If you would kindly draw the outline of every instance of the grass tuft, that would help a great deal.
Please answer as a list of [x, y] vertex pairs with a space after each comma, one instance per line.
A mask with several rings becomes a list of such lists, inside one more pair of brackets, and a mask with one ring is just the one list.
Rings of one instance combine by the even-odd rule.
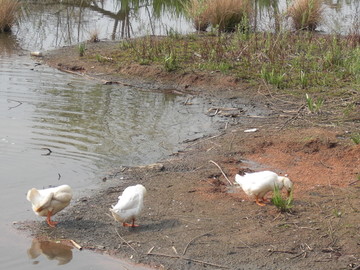
[[288, 8], [287, 12], [288, 16], [292, 18], [294, 27], [297, 30], [307, 30], [314, 31], [320, 23], [322, 19], [323, 8], [322, 7], [322, 0], [295, 0], [292, 5]]
[[291, 212], [291, 210], [293, 207], [293, 189], [290, 193], [290, 195], [288, 198], [284, 199], [282, 196], [281, 192], [277, 186], [275, 186], [273, 194], [273, 197], [271, 198], [271, 202], [275, 205], [280, 212]]
[[0, 0], [0, 32], [10, 32], [12, 27], [15, 22], [17, 18], [17, 12], [20, 6], [20, 3], [16, 0]]

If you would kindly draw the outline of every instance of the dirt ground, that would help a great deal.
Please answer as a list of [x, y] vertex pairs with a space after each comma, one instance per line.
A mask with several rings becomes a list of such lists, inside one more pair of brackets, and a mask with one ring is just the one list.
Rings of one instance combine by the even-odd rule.
[[[352, 142], [349, 137], [354, 132], [359, 132], [359, 123], [360, 108], [348, 119], [334, 123], [338, 117], [335, 112], [325, 110], [319, 115], [310, 114], [301, 102], [290, 96], [276, 95], [264, 86], [255, 88], [219, 74], [169, 74], [156, 67], [134, 65], [120, 68], [79, 58], [71, 54], [68, 47], [45, 55], [44, 61], [50, 65], [73, 72], [82, 72], [87, 78], [91, 77], [104, 82], [122, 83], [153, 90], [171, 90], [180, 93], [202, 95], [221, 100], [248, 100], [252, 106], [266, 107], [271, 113], [261, 116], [228, 115], [223, 108], [218, 108], [216, 117], [226, 120], [230, 117], [237, 119], [246, 118], [246, 121], [232, 121], [230, 125], [225, 125], [213, 136], [184, 143], [183, 150], [156, 165], [136, 168], [116, 168], [102, 179], [109, 183], [111, 187], [73, 202], [70, 207], [53, 217], [60, 222], [56, 228], [49, 228], [45, 222], [27, 221], [17, 225], [19, 229], [30, 231], [32, 236], [55, 239], [63, 238], [72, 239], [85, 248], [163, 269], [360, 269], [360, 146]], [[271, 203], [263, 207], [257, 206], [238, 186], [229, 184], [217, 166], [210, 161], [217, 163], [232, 183], [236, 173], [247, 171], [272, 170], [282, 175], [287, 174], [294, 183], [294, 205], [290, 213], [281, 213]], [[111, 218], [109, 209], [125, 187], [139, 182], [147, 188], [144, 211], [137, 221], [141, 226], [137, 228], [125, 228]], [[100, 43], [88, 48], [87, 54], [94, 53], [101, 48], [102, 52], [114, 49], [115, 43]], [[258, 128], [256, 132], [243, 132], [250, 127]]]

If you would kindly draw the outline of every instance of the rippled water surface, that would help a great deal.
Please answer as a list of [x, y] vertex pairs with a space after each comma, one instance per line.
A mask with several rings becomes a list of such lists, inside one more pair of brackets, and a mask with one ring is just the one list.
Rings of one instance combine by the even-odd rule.
[[[140, 165], [154, 162], [165, 157], [178, 149], [180, 143], [186, 139], [199, 137], [211, 131], [211, 118], [205, 115], [206, 107], [201, 100], [194, 99], [191, 106], [182, 105], [187, 97], [170, 94], [157, 93], [124, 87], [103, 85], [78, 77], [63, 73], [40, 64], [19, 52], [20, 55], [1, 56], [0, 61], [0, 156], [2, 189], [0, 189], [1, 217], [4, 227], [0, 232], [0, 254], [8, 254], [9, 247], [6, 238], [12, 222], [27, 219], [41, 220], [30, 211], [30, 204], [25, 200], [26, 191], [32, 187], [44, 187], [66, 183], [72, 186], [77, 197], [100, 184], [101, 176], [106, 174], [109, 169], [123, 165]], [[4, 261], [12, 270], [11, 264], [20, 265], [24, 260], [27, 250], [22, 250], [19, 262], [8, 258]], [[12, 247], [18, 247], [13, 241]], [[24, 249], [20, 243], [19, 248]]]

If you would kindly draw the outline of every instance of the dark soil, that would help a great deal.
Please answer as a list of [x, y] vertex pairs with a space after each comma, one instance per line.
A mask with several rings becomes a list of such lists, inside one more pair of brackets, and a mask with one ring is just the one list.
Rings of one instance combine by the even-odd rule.
[[[53, 218], [60, 222], [56, 228], [49, 228], [45, 222], [26, 222], [16, 225], [21, 229], [30, 230], [32, 235], [40, 237], [73, 239], [85, 248], [107, 253], [162, 269], [360, 269], [360, 146], [350, 140], [350, 135], [359, 131], [359, 120], [354, 116], [334, 126], [333, 119], [340, 117], [333, 111], [325, 111], [318, 115], [309, 113], [301, 102], [290, 96], [275, 94], [265, 87], [252, 87], [220, 74], [194, 74], [167, 73], [156, 67], [135, 65], [119, 68], [76, 57], [76, 49], [65, 48], [45, 55], [45, 61], [50, 65], [73, 72], [75, 68], [85, 76], [108, 82], [124, 83], [153, 90], [162, 89], [207, 96], [220, 100], [247, 100], [255, 107], [266, 108], [271, 112], [261, 116], [221, 114], [219, 108], [217, 117], [224, 119], [231, 117], [239, 120], [223, 127], [217, 135], [186, 143], [182, 152], [175, 153], [165, 161], [159, 161], [159, 165], [134, 168], [116, 168], [103, 179], [110, 183], [111, 187], [73, 202], [70, 207]], [[242, 192], [240, 188], [229, 184], [220, 171], [210, 160], [217, 162], [232, 183], [237, 172], [269, 169], [281, 174], [288, 174], [295, 184], [294, 195], [294, 205], [290, 213], [281, 213], [270, 203], [264, 207], [258, 206]], [[141, 226], [137, 228], [126, 228], [114, 221], [110, 214], [109, 209], [125, 187], [137, 183], [143, 184], [148, 189], [144, 211], [137, 221]], [[88, 48], [87, 54], [115, 49], [116, 43], [100, 43]], [[243, 131], [254, 126], [259, 131], [248, 133]]]

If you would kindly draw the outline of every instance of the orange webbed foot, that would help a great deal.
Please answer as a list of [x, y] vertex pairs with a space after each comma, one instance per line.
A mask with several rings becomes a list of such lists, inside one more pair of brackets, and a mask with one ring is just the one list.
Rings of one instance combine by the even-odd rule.
[[256, 204], [258, 204], [260, 206], [265, 206], [266, 204], [259, 201], [259, 199], [256, 195]]

